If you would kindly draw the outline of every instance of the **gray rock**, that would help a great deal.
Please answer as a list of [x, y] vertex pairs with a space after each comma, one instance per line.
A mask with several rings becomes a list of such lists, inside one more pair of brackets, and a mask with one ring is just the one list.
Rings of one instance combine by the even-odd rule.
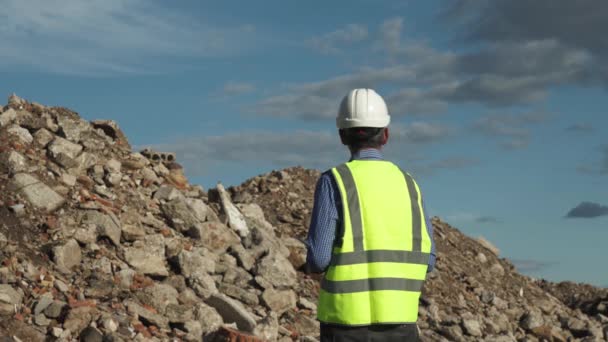
[[73, 119], [68, 117], [62, 116], [57, 116], [57, 123], [59, 127], [59, 133], [66, 139], [76, 143], [80, 142], [82, 134], [87, 131], [90, 131], [91, 127], [87, 122], [80, 119]]
[[137, 240], [143, 239], [145, 237], [146, 233], [145, 229], [140, 225], [138, 224], [123, 224], [122, 227], [122, 236], [125, 241], [127, 241], [131, 242]]
[[69, 239], [64, 245], [55, 247], [53, 249], [53, 259], [56, 264], [60, 267], [67, 269], [71, 269], [71, 268], [80, 264], [82, 259], [81, 249], [77, 241], [73, 239]]
[[165, 315], [167, 307], [170, 305], [175, 305], [179, 304], [177, 299], [179, 294], [177, 290], [171, 286], [166, 284], [154, 284], [153, 286], [147, 287], [143, 290], [143, 296], [141, 296], [142, 302], [143, 302], [151, 306], [157, 310], [160, 315]]
[[74, 159], [74, 167], [69, 171], [75, 174], [80, 174], [83, 170], [87, 170], [93, 166], [98, 162], [99, 158], [94, 154], [85, 151], [78, 156]]
[[23, 144], [28, 145], [32, 143], [34, 139], [27, 129], [24, 128], [17, 125], [11, 125], [7, 130], [8, 133], [18, 138], [19, 142]]
[[191, 238], [199, 239], [204, 246], [217, 254], [222, 254], [231, 246], [235, 244], [240, 244], [240, 239], [236, 233], [220, 222], [205, 222], [195, 226], [196, 234], [190, 234]]
[[44, 314], [38, 314], [34, 316], [34, 323], [39, 326], [44, 327], [48, 326], [51, 322]]
[[96, 242], [97, 240], [97, 227], [93, 225], [89, 225], [76, 229], [75, 234], [74, 232], [73, 238], [79, 242], [85, 245], [88, 245]]
[[56, 137], [50, 144], [48, 148], [49, 156], [57, 163], [65, 168], [69, 168], [77, 166], [75, 159], [79, 156], [83, 149], [81, 145], [73, 143], [71, 141], [64, 139], [60, 137]]
[[203, 328], [202, 324], [198, 321], [189, 321], [184, 324], [184, 328], [187, 333], [185, 337], [186, 342], [187, 341], [202, 341], [203, 339]]
[[297, 297], [295, 293], [291, 290], [284, 290], [266, 289], [263, 294], [262, 298], [266, 306], [273, 311], [277, 313], [280, 317], [283, 313], [296, 307]]
[[15, 151], [8, 152], [4, 152], [0, 158], [1, 159], [2, 169], [9, 173], [9, 174], [13, 174], [26, 171], [28, 168], [27, 161], [25, 157], [19, 153]]
[[44, 310], [44, 314], [48, 317], [54, 319], [59, 318], [67, 304], [63, 302], [59, 301], [54, 301]]
[[230, 247], [229, 253], [235, 256], [240, 266], [244, 268], [245, 270], [249, 271], [253, 268], [255, 263], [255, 259], [251, 255], [240, 243], [236, 243]]
[[229, 195], [221, 183], [217, 183], [217, 190], [219, 194], [221, 204], [224, 211], [227, 217], [229, 227], [237, 232], [241, 238], [246, 238], [249, 234], [249, 229], [243, 215], [234, 205], [231, 201]]
[[282, 255], [277, 253], [271, 253], [265, 257], [257, 264], [256, 268], [257, 274], [263, 277], [267, 280], [274, 286], [279, 288], [284, 287], [291, 287], [295, 285], [297, 281], [297, 274], [289, 260]]
[[251, 290], [230, 284], [224, 283], [220, 285], [219, 290], [222, 293], [238, 300], [245, 304], [252, 306], [255, 306], [259, 304], [259, 300], [257, 295], [253, 292]]
[[196, 320], [201, 323], [202, 329], [202, 334], [208, 334], [214, 332], [220, 328], [224, 323], [223, 319], [216, 309], [204, 303], [199, 302], [196, 306], [195, 311], [196, 316]]
[[19, 173], [12, 178], [9, 186], [9, 190], [18, 192], [25, 197], [28, 202], [37, 209], [46, 211], [47, 213], [55, 211], [65, 203], [65, 199], [45, 184], [29, 174]]
[[532, 330], [541, 326], [545, 323], [543, 317], [541, 313], [533, 310], [534, 311], [528, 311], [522, 318], [520, 322], [520, 326], [524, 329], [528, 331], [532, 331]]
[[178, 301], [180, 304], [192, 306], [197, 303], [200, 302], [200, 299], [192, 289], [188, 288], [187, 288], [182, 291], [181, 290], [178, 297]]
[[0, 127], [5, 127], [13, 122], [17, 118], [17, 114], [15, 110], [13, 108], [9, 108], [1, 114], [0, 115]]
[[481, 325], [479, 321], [474, 319], [464, 319], [462, 323], [463, 328], [465, 333], [468, 335], [476, 337], [480, 337], [483, 335], [482, 332]]
[[71, 187], [75, 186], [77, 182], [77, 178], [76, 177], [72, 175], [67, 173], [63, 173], [60, 178], [61, 182], [70, 187]]
[[182, 251], [178, 257], [178, 264], [182, 274], [187, 278], [192, 276], [197, 273], [214, 273], [216, 261], [214, 256], [207, 250], [202, 248], [195, 248], [190, 251]]
[[169, 221], [173, 228], [181, 232], [185, 232], [189, 231], [199, 224], [203, 222], [199, 219], [188, 205], [188, 204], [185, 197], [177, 198], [162, 204], [161, 207], [163, 214]]
[[169, 274], [165, 263], [165, 252], [164, 239], [161, 234], [146, 236], [143, 241], [136, 241], [133, 247], [125, 248], [125, 256], [126, 262], [137, 270], [138, 272], [154, 276], [166, 276]]
[[188, 306], [176, 304], [169, 304], [166, 308], [165, 312], [165, 316], [166, 316], [170, 323], [179, 323], [183, 324], [189, 321], [193, 320], [194, 314], [192, 309]]
[[145, 308], [133, 301], [129, 301], [127, 304], [128, 311], [132, 314], [137, 315], [140, 321], [144, 323], [152, 324], [162, 329], [166, 329], [169, 328], [169, 323], [168, 319]]
[[215, 281], [210, 274], [215, 272], [215, 260], [212, 254], [202, 249], [194, 249], [192, 252], [184, 251], [178, 256], [178, 264], [182, 273], [187, 279], [190, 286], [201, 297], [206, 298], [218, 292]]
[[23, 296], [22, 293], [15, 290], [12, 286], [5, 284], [0, 284], [0, 316], [14, 315], [15, 311], [15, 306], [20, 306], [23, 300]]
[[35, 142], [40, 146], [44, 148], [55, 138], [55, 135], [48, 130], [44, 128], [42, 128], [37, 131], [36, 132], [33, 137], [34, 137]]
[[100, 236], [109, 238], [115, 246], [120, 246], [120, 239], [122, 232], [120, 219], [112, 213], [104, 214], [98, 211], [92, 211], [88, 210], [83, 212], [80, 219], [81, 224], [92, 225], [96, 227], [98, 235]]
[[46, 293], [40, 297], [36, 303], [33, 313], [35, 315], [41, 314], [46, 309], [53, 303], [53, 297], [52, 293]]
[[[168, 185], [163, 185], [155, 192], [153, 198], [162, 201], [172, 201], [176, 199], [181, 199], [185, 200], [185, 198], [181, 191], [172, 186]], [[151, 171], [154, 175], [154, 177], [149, 177], [158, 179], [155, 173], [149, 169], [143, 169], [142, 174], [147, 170]], [[144, 174], [144, 178], [146, 177]]]
[[98, 312], [95, 308], [87, 307], [78, 307], [70, 310], [67, 316], [63, 325], [64, 330], [70, 330], [74, 335], [79, 335], [81, 331], [85, 329], [92, 321], [96, 320], [98, 316]]
[[122, 164], [121, 162], [115, 159], [109, 159], [105, 164], [104, 169], [109, 173], [119, 173], [121, 172]]
[[304, 309], [307, 309], [312, 311], [315, 312], [317, 311], [317, 305], [309, 300], [303, 297], [300, 297], [298, 300], [298, 306]]
[[81, 333], [79, 339], [82, 342], [102, 342], [103, 340], [103, 335], [100, 331], [93, 327], [88, 326], [90, 327], [85, 328]]
[[214, 294], [204, 302], [216, 309], [226, 323], [236, 323], [239, 329], [250, 333], [253, 332], [256, 326], [256, 321], [248, 311], [238, 302], [222, 294]]

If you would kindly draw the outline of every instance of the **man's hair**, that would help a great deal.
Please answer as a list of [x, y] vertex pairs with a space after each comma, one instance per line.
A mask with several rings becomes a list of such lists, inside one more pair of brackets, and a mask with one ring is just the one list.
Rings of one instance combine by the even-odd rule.
[[340, 129], [339, 131], [340, 135], [347, 146], [352, 150], [359, 150], [365, 148], [381, 148], [383, 141], [383, 133], [385, 128], [365, 127], [354, 127], [356, 128]]

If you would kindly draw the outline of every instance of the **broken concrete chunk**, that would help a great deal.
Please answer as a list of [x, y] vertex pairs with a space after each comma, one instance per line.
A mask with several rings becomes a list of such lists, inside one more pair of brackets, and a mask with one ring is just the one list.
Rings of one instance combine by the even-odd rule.
[[9, 190], [16, 191], [22, 194], [30, 204], [36, 208], [49, 212], [55, 211], [65, 203], [65, 199], [48, 186], [29, 174], [23, 173], [17, 173], [12, 179], [9, 186]]
[[100, 212], [87, 210], [87, 211], [82, 212], [80, 220], [81, 224], [89, 225], [93, 225], [97, 228], [97, 232], [99, 236], [106, 237], [110, 239], [115, 246], [120, 246], [120, 238], [122, 233], [121, 224], [120, 220], [112, 213], [104, 214]]
[[229, 195], [221, 183], [217, 183], [217, 190], [219, 194], [222, 207], [227, 217], [228, 221], [228, 225], [233, 229], [243, 238], [247, 237], [249, 234], [249, 229], [246, 222], [244, 217], [240, 211], [234, 205], [231, 201]]
[[11, 125], [7, 130], [8, 133], [18, 138], [19, 141], [23, 144], [28, 145], [32, 143], [34, 139], [33, 137], [28, 130], [20, 126], [16, 125]]
[[256, 321], [249, 312], [245, 309], [241, 303], [222, 294], [214, 294], [204, 302], [216, 309], [223, 319], [224, 323], [236, 323], [239, 329], [248, 332], [253, 332], [256, 326]]
[[278, 253], [271, 253], [262, 259], [258, 264], [256, 270], [258, 275], [262, 276], [276, 287], [280, 288], [283, 287], [293, 287], [297, 281], [297, 274], [291, 263], [282, 255]]
[[262, 298], [269, 309], [281, 316], [283, 313], [296, 307], [297, 301], [297, 296], [294, 291], [290, 290], [282, 290], [268, 289], [263, 293]]
[[44, 148], [45, 147], [55, 138], [55, 135], [48, 130], [44, 128], [40, 128], [34, 135], [34, 138], [37, 144]]
[[59, 127], [59, 134], [63, 136], [66, 139], [76, 143], [80, 142], [82, 134], [90, 130], [90, 125], [86, 121], [79, 119], [74, 119], [64, 116], [57, 116], [57, 123]]
[[23, 300], [23, 295], [11, 286], [6, 284], [0, 284], [0, 316], [15, 315], [15, 307], [21, 304]]
[[128, 264], [135, 268], [138, 272], [149, 275], [156, 276], [168, 276], [168, 271], [165, 262], [165, 248], [164, 237], [159, 234], [146, 236], [143, 241], [136, 241], [133, 246], [125, 249], [125, 258]]
[[69, 269], [80, 264], [82, 259], [81, 249], [77, 241], [73, 239], [69, 239], [64, 245], [55, 247], [53, 250], [53, 259], [55, 263], [59, 266], [64, 268]]
[[164, 317], [140, 305], [133, 301], [129, 301], [127, 304], [128, 311], [132, 314], [137, 315], [140, 321], [144, 323], [156, 325], [158, 327], [162, 329], [167, 329], [169, 326], [169, 321]]
[[49, 155], [53, 160], [60, 165], [66, 168], [70, 168], [78, 166], [75, 159], [77, 158], [84, 148], [81, 145], [73, 143], [71, 141], [64, 139], [60, 137], [56, 137], [50, 144], [48, 148]]
[[17, 117], [17, 115], [16, 111], [12, 108], [9, 108], [1, 114], [0, 115], [0, 127], [4, 127], [8, 125], [14, 121]]
[[26, 171], [28, 167], [27, 160], [24, 156], [19, 153], [15, 151], [11, 151], [9, 152], [5, 152], [0, 155], [0, 163], [2, 166], [2, 170], [10, 174], [13, 174]]

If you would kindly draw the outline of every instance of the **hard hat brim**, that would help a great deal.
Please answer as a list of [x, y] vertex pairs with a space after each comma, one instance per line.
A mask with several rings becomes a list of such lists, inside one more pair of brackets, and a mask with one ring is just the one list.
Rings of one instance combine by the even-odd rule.
[[383, 128], [388, 126], [390, 122], [390, 115], [385, 117], [376, 119], [371, 119], [367, 118], [362, 120], [354, 118], [346, 118], [342, 117], [336, 119], [336, 124], [338, 129], [345, 129], [359, 127], [364, 127]]

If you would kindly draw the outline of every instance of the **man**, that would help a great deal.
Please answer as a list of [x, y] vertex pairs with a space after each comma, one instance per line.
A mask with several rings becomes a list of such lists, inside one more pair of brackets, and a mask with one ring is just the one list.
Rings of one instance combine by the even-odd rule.
[[392, 163], [383, 159], [380, 148], [388, 142], [390, 117], [384, 100], [373, 89], [353, 89], [342, 100], [336, 122], [342, 143], [351, 151], [351, 160], [322, 174], [316, 186], [314, 207], [307, 242], [307, 268], [309, 272], [325, 273], [321, 285], [317, 317], [321, 325], [321, 341], [418, 341], [417, 318], [420, 292], [427, 273], [434, 267], [435, 255], [431, 224], [425, 213], [420, 189], [411, 176]]

